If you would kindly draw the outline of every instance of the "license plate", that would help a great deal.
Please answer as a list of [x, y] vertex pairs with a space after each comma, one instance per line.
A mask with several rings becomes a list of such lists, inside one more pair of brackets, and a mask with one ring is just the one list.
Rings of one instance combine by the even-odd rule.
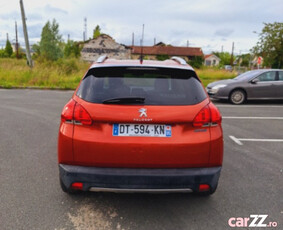
[[149, 124], [113, 124], [113, 136], [137, 136], [156, 137], [170, 137], [172, 136], [172, 132], [171, 125]]

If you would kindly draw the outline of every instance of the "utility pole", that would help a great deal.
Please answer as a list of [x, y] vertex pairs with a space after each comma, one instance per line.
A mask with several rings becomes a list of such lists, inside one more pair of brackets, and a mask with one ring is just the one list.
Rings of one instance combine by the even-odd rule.
[[15, 27], [16, 41], [15, 47], [16, 51], [16, 57], [18, 60], [19, 56], [19, 51], [18, 36], [17, 27], [17, 23], [15, 20]]
[[154, 38], [154, 47], [156, 44], [156, 38]]
[[223, 44], [221, 47], [221, 53], [223, 53]]
[[134, 33], [132, 33], [132, 46], [134, 46]]
[[234, 45], [234, 41], [232, 44], [232, 50], [230, 62], [230, 65], [233, 66], [233, 59]]
[[87, 19], [85, 16], [84, 21], [84, 41], [88, 40], [87, 39]]
[[32, 69], [33, 65], [33, 64], [31, 56], [29, 43], [28, 36], [27, 28], [26, 23], [26, 19], [24, 9], [23, 2], [24, 1], [20, 0], [21, 15], [22, 17], [23, 29], [25, 40], [26, 49], [27, 63]]
[[144, 25], [143, 23], [142, 32], [141, 47], [141, 48], [140, 62], [142, 65], [143, 61], [143, 49], [144, 35]]
[[9, 35], [10, 34], [6, 33], [6, 38], [8, 42], [9, 39]]
[[187, 47], [189, 47], [189, 40], [187, 40]]

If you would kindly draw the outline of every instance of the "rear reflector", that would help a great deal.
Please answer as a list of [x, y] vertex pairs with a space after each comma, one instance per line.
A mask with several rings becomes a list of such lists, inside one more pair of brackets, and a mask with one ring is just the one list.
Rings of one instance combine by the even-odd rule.
[[79, 182], [74, 182], [76, 183], [72, 183], [71, 188], [72, 189], [79, 190], [83, 190], [83, 183]]
[[202, 192], [209, 191], [210, 190], [210, 186], [207, 184], [200, 184], [199, 187], [199, 191]]
[[202, 127], [214, 125], [217, 125], [221, 123], [222, 118], [220, 113], [216, 106], [211, 103], [210, 103], [200, 110], [200, 111], [196, 116], [193, 121], [193, 126], [196, 127]]

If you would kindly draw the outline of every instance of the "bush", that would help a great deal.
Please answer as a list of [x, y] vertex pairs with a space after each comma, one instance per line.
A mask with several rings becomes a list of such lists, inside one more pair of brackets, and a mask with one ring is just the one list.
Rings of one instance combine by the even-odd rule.
[[55, 66], [58, 68], [58, 72], [62, 75], [67, 74], [67, 75], [75, 72], [79, 70], [76, 59], [59, 59], [58, 61], [54, 62]]

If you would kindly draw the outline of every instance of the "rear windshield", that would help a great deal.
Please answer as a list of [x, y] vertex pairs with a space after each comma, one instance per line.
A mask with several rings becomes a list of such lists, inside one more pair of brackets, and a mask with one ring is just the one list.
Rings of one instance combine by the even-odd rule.
[[205, 92], [201, 84], [193, 71], [180, 69], [168, 68], [115, 67], [101, 67], [89, 70], [82, 82], [77, 92], [77, 96], [88, 102], [96, 103], [115, 102], [115, 104], [128, 104], [124, 102], [129, 102], [129, 104], [135, 104], [134, 100], [118, 100], [121, 99], [125, 99], [142, 98], [143, 100], [137, 100], [136, 104], [154, 105], [191, 105], [199, 103], [207, 97]]

